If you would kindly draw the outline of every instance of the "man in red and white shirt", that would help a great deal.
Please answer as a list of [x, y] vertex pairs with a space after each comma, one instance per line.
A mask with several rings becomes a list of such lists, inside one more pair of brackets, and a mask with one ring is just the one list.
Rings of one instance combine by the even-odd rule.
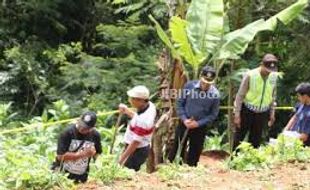
[[144, 86], [136, 86], [127, 92], [131, 106], [137, 109], [137, 112], [130, 110], [126, 105], [122, 104], [119, 105], [119, 109], [120, 113], [125, 114], [131, 119], [127, 127], [124, 139], [125, 145], [126, 143], [125, 149], [121, 155], [119, 161], [120, 164], [128, 168], [138, 171], [141, 165], [146, 161], [150, 147], [151, 137], [154, 129], [154, 125], [156, 114], [156, 108], [154, 104], [149, 101], [149, 90]]

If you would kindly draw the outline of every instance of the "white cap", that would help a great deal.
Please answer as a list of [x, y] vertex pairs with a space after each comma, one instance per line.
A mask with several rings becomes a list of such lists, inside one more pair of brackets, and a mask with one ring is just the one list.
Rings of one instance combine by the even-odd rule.
[[140, 86], [136, 86], [128, 91], [127, 90], [127, 94], [129, 97], [138, 98], [145, 99], [149, 99], [150, 93], [148, 89], [149, 88], [144, 87], [146, 86], [138, 85]]

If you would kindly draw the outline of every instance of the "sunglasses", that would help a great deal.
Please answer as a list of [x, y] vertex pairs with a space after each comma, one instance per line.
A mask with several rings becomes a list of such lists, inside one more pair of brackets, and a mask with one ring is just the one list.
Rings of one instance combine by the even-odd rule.
[[266, 62], [262, 62], [266, 65], [269, 65], [274, 64], [274, 65], [278, 63], [275, 61], [268, 61]]

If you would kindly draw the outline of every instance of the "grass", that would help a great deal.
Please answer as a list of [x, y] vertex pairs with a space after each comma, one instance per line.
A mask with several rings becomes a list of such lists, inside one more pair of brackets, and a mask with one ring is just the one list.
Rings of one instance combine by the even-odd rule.
[[189, 167], [187, 164], [181, 165], [173, 163], [168, 163], [170, 164], [166, 164], [160, 165], [157, 172], [160, 179], [160, 180], [165, 181], [169, 181], [178, 179], [183, 178], [185, 178], [192, 173], [195, 173], [195, 175], [203, 175], [207, 173], [207, 169], [204, 167], [200, 165], [199, 165], [196, 167]]
[[117, 180], [127, 180], [132, 179], [132, 177], [135, 173], [135, 171], [120, 166], [117, 162], [117, 156], [115, 155], [104, 155], [97, 158], [99, 159], [95, 161], [97, 162], [91, 164], [90, 169], [90, 175], [93, 179], [101, 181], [104, 184], [110, 184]]

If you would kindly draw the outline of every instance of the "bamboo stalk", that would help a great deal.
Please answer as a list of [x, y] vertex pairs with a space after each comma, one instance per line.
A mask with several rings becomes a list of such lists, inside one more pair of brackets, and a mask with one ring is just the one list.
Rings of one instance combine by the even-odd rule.
[[[230, 151], [230, 155], [232, 155], [234, 141], [233, 136], [233, 123], [232, 125], [233, 119], [233, 111], [232, 109], [228, 109], [228, 131], [229, 139]], [[233, 79], [229, 78], [228, 97], [228, 106], [232, 107], [233, 101], [233, 87], [232, 80]], [[232, 61], [230, 65], [230, 73], [232, 73], [234, 69], [234, 62]]]
[[118, 133], [118, 129], [120, 125], [122, 116], [122, 114], [119, 114], [117, 120], [116, 124], [114, 128], [114, 131], [112, 140], [110, 150], [110, 154], [113, 154], [114, 145], [116, 140], [116, 137]]

